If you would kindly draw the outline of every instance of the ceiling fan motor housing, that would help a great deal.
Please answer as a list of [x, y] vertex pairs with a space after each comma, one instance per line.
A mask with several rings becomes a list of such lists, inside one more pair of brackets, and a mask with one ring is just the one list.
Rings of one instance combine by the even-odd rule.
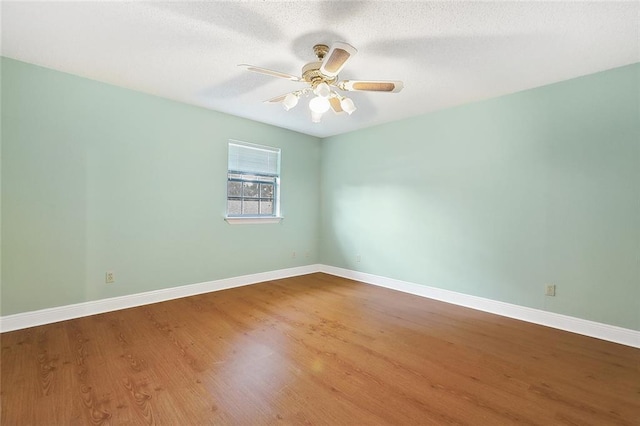
[[309, 63], [303, 66], [302, 71], [302, 77], [305, 81], [309, 83], [314, 87], [323, 82], [331, 85], [337, 81], [338, 76], [331, 77], [327, 76], [320, 72], [320, 68], [322, 65], [322, 61], [318, 61]]
[[307, 82], [311, 84], [314, 88], [321, 83], [324, 82], [328, 84], [332, 84], [336, 82], [338, 78], [337, 75], [333, 77], [330, 77], [319, 71], [326, 55], [329, 51], [329, 46], [324, 44], [316, 44], [313, 48], [315, 54], [318, 60], [304, 65], [302, 69], [302, 78]]

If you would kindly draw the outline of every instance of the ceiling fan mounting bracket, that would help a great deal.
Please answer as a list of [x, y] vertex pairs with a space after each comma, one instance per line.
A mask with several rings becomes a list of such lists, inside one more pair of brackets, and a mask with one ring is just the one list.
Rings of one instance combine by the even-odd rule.
[[318, 45], [314, 45], [313, 49], [315, 54], [318, 59], [318, 61], [322, 62], [322, 61], [329, 50], [329, 46], [328, 46], [324, 44], [316, 44]]

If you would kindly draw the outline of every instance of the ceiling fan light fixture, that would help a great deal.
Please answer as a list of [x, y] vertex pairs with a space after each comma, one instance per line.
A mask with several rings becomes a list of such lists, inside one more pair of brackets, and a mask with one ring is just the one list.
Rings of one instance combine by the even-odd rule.
[[290, 94], [287, 94], [282, 102], [284, 109], [288, 111], [289, 110], [297, 105], [299, 98], [297, 94], [293, 93], [288, 93]]
[[337, 114], [346, 113], [350, 116], [357, 108], [352, 100], [341, 95], [335, 89], [348, 92], [355, 91], [399, 93], [403, 88], [403, 82], [398, 80], [387, 81], [377, 80], [345, 80], [339, 81], [338, 74], [349, 60], [357, 53], [357, 49], [346, 42], [335, 42], [330, 46], [323, 44], [316, 44], [313, 48], [317, 61], [305, 64], [302, 68], [302, 73], [300, 77], [290, 74], [246, 64], [239, 65], [249, 71], [308, 84], [304, 88], [269, 99], [266, 103], [282, 105], [284, 109], [288, 111], [297, 105], [301, 97], [311, 98], [308, 104], [311, 111], [312, 122], [319, 123], [324, 113], [330, 109]]
[[343, 97], [340, 102], [343, 111], [347, 112], [350, 116], [357, 108], [352, 99], [345, 97]]
[[312, 98], [309, 103], [309, 107], [311, 111], [317, 113], [322, 114], [327, 111], [330, 107], [330, 104], [327, 98], [319, 96]]

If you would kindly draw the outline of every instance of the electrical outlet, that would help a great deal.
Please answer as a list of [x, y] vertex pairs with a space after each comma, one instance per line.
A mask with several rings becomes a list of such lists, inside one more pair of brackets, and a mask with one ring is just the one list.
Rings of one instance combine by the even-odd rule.
[[545, 295], [548, 296], [555, 296], [556, 294], [556, 286], [552, 284], [547, 284], [545, 290]]
[[357, 254], [359, 255], [356, 255], [356, 262], [359, 263], [361, 262], [361, 255]]
[[291, 255], [291, 258], [294, 259], [296, 258], [296, 253], [294, 250]]
[[115, 281], [115, 273], [112, 271], [107, 271], [105, 274], [105, 283], [114, 283]]

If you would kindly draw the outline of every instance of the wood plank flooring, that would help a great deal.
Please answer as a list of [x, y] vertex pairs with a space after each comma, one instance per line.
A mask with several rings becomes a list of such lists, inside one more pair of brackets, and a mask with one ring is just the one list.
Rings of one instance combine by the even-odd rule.
[[318, 425], [427, 425], [450, 424], [485, 425], [640, 425], [640, 350], [322, 274], [311, 274], [1, 334], [1, 425], [260, 425], [267, 424]]

